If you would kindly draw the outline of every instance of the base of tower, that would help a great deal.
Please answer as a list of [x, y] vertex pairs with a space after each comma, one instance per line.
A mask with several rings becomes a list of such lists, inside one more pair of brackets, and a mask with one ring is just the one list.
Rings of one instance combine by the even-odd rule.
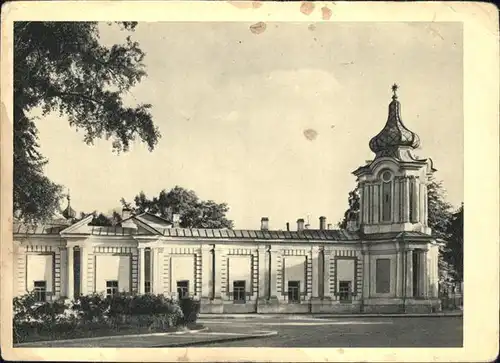
[[391, 313], [411, 314], [424, 313], [431, 313], [441, 311], [441, 303], [439, 299], [431, 298], [426, 299], [402, 298], [387, 298], [382, 299], [378, 298], [376, 299], [367, 299], [363, 301], [362, 313], [372, 313], [376, 314], [378, 313], [382, 314]]

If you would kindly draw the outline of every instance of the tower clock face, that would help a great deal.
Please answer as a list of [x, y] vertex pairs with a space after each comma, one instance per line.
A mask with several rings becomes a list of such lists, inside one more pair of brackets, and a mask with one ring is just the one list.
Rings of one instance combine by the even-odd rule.
[[382, 174], [382, 180], [385, 182], [389, 182], [391, 180], [392, 176], [391, 172], [387, 171], [384, 171]]

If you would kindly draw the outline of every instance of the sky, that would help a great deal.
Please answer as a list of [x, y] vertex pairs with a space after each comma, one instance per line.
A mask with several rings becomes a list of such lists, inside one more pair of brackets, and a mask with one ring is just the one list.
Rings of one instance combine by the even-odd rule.
[[[235, 228], [259, 228], [261, 216], [268, 217], [271, 229], [284, 229], [287, 221], [293, 226], [298, 218], [309, 219], [312, 228], [317, 228], [319, 215], [334, 225], [341, 219], [347, 206], [348, 193], [357, 183], [352, 171], [374, 157], [368, 146], [369, 142], [385, 125], [392, 84], [398, 83], [403, 123], [421, 137], [421, 148], [415, 152], [421, 158], [432, 158], [437, 169], [436, 178], [443, 181], [449, 202], [458, 207], [463, 200], [463, 104], [462, 29], [459, 23], [268, 23], [265, 31], [257, 35], [249, 30], [250, 23], [157, 22], [140, 23], [132, 36], [146, 53], [145, 62], [148, 75], [128, 96], [128, 103], [151, 103], [153, 119], [163, 136], [153, 152], [149, 152], [145, 144], [135, 142], [128, 153], [114, 154], [111, 141], [99, 140], [90, 147], [83, 142], [83, 132], [70, 127], [66, 118], [51, 114], [38, 120], [41, 152], [49, 161], [45, 172], [52, 180], [70, 189], [72, 207], [79, 212], [101, 211], [106, 213], [121, 208], [120, 197], [130, 201], [142, 190], [150, 197], [177, 185], [194, 190], [201, 199], [228, 203]], [[123, 43], [127, 34], [115, 27], [102, 24], [100, 37], [104, 44]]]

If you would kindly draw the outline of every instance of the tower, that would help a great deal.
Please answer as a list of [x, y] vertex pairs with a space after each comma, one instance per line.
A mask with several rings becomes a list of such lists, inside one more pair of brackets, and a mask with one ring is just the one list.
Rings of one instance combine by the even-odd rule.
[[427, 204], [427, 186], [429, 179], [435, 171], [431, 159], [419, 159], [412, 152], [420, 146], [420, 140], [418, 135], [407, 128], [402, 121], [401, 112], [401, 106], [397, 94], [398, 87], [395, 83], [392, 87], [393, 96], [388, 108], [388, 117], [384, 128], [370, 140], [369, 147], [375, 154], [375, 158], [353, 172], [357, 178], [360, 194], [360, 203], [359, 224], [362, 233], [367, 234], [412, 231], [430, 235], [431, 231], [428, 225]]

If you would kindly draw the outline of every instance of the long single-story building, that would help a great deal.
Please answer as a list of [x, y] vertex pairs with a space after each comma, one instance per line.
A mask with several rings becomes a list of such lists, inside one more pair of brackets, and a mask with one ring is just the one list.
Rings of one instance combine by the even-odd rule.
[[91, 227], [92, 214], [72, 224], [76, 214], [69, 204], [63, 215], [67, 218], [44, 225], [28, 225], [16, 222], [13, 226], [15, 269], [15, 296], [35, 291], [39, 300], [68, 298], [96, 292], [109, 295], [122, 291], [141, 294], [152, 293], [175, 297], [192, 296], [201, 301], [201, 311], [213, 313], [400, 312], [427, 312], [439, 309], [438, 288], [438, 242], [432, 236], [428, 225], [427, 186], [430, 177], [435, 171], [431, 159], [417, 159], [412, 151], [419, 146], [419, 138], [402, 123], [395, 86], [386, 126], [368, 143], [376, 157], [354, 171], [360, 190], [360, 212], [353, 214], [345, 230], [327, 228], [325, 217], [321, 217], [317, 228], [312, 228], [299, 219], [295, 230], [269, 230], [269, 219], [262, 217], [260, 230], [247, 230], [178, 228], [178, 222], [147, 213], [135, 215], [125, 209], [122, 223], [112, 227]]

